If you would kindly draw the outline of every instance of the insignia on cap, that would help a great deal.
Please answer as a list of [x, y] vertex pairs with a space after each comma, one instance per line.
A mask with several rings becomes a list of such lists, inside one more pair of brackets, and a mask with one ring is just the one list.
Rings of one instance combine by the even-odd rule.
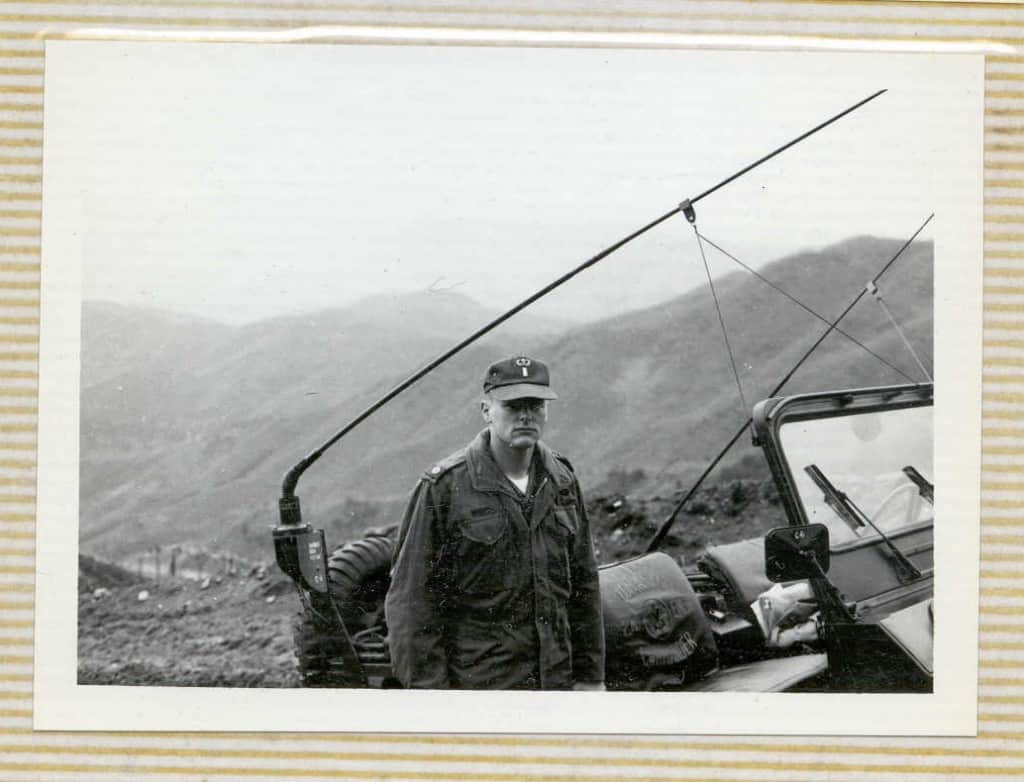
[[530, 366], [532, 362], [529, 358], [524, 357], [520, 357], [515, 360], [515, 365], [519, 367], [526, 367]]
[[440, 466], [435, 466], [431, 468], [431, 473], [436, 475], [437, 474], [441, 472]]

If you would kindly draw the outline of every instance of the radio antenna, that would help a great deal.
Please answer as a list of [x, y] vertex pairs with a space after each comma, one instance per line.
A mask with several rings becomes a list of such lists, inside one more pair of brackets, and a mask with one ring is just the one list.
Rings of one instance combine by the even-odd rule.
[[283, 480], [279, 505], [282, 526], [299, 526], [302, 522], [299, 500], [295, 493], [299, 477], [333, 445], [386, 404], [461, 351], [519, 312], [632, 241], [682, 211], [691, 222], [695, 220], [693, 206], [711, 194], [878, 97], [887, 90], [883, 89], [872, 94], [770, 152], [692, 198], [686, 199], [677, 206], [611, 245], [539, 290], [481, 328], [418, 370], [360, 413], [317, 449], [310, 453], [288, 471]]

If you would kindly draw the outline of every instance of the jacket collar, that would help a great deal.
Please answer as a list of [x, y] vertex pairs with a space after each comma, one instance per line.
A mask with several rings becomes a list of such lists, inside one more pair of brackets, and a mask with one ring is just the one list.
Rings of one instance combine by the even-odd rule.
[[[483, 429], [467, 448], [466, 457], [471, 483], [474, 490], [484, 492], [502, 492], [514, 494], [509, 481], [495, 461], [490, 450], [490, 433], [488, 429]], [[535, 447], [535, 453], [540, 459], [544, 469], [558, 486], [563, 488], [572, 484], [573, 478], [567, 467], [558, 460], [550, 449], [542, 442], [538, 441]]]

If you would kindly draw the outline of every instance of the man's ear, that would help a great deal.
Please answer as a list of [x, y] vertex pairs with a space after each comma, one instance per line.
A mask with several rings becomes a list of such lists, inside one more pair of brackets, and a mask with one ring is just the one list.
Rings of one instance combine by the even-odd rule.
[[485, 423], [489, 424], [491, 423], [490, 406], [490, 401], [486, 399], [482, 399], [480, 403], [480, 408], [481, 414]]

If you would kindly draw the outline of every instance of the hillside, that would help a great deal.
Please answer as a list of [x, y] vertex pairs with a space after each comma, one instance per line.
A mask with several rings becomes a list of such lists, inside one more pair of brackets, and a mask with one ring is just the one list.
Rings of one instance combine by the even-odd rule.
[[112, 302], [83, 302], [82, 322], [83, 326], [81, 358], [82, 389], [114, 379], [127, 371], [153, 373], [164, 367], [180, 367], [187, 363], [200, 362], [215, 358], [223, 342], [231, 336], [233, 329], [216, 321], [159, 310], [111, 303]]
[[[356, 399], [369, 388], [383, 390], [395, 372], [410, 371], [498, 314], [454, 291], [365, 298], [350, 307], [272, 319], [236, 329], [203, 319], [100, 302], [87, 302], [83, 308], [81, 539], [84, 548], [117, 557], [152, 545], [194, 542], [264, 553], [263, 532], [275, 514], [273, 494], [288, 466], [325, 437], [339, 419], [338, 400]], [[522, 333], [551, 333], [565, 324], [523, 313], [494, 332], [513, 341]]]
[[[267, 528], [275, 523], [280, 478], [293, 463], [410, 372], [496, 314], [454, 292], [369, 300], [351, 307], [232, 328], [176, 316], [177, 320], [104, 304], [87, 305], [83, 313], [81, 541], [83, 550], [116, 559], [156, 544], [192, 543], [255, 557], [269, 555]], [[468, 440], [481, 426], [476, 407], [480, 372], [494, 357], [523, 352], [548, 360], [561, 401], [553, 404], [547, 441], [572, 458], [586, 489], [608, 488], [618, 475], [632, 475], [632, 488], [651, 496], [686, 484], [824, 330], [824, 325], [713, 250], [708, 256], [743, 386], [746, 407], [741, 407], [709, 290], [696, 289], [657, 306], [580, 327], [530, 321], [526, 312], [464, 352], [363, 424], [309, 471], [298, 488], [307, 517], [336, 536], [396, 518], [407, 493], [423, 468]], [[899, 241], [859, 237], [823, 250], [795, 254], [762, 268], [759, 272], [822, 314], [834, 318], [899, 246]], [[932, 346], [932, 246], [924, 243], [913, 245], [880, 284], [887, 303], [929, 364]], [[904, 381], [904, 377], [834, 333], [782, 393]], [[866, 297], [843, 322], [843, 328], [917, 380], [914, 364], [875, 302]], [[750, 448], [745, 437], [726, 463], [735, 475]]]

